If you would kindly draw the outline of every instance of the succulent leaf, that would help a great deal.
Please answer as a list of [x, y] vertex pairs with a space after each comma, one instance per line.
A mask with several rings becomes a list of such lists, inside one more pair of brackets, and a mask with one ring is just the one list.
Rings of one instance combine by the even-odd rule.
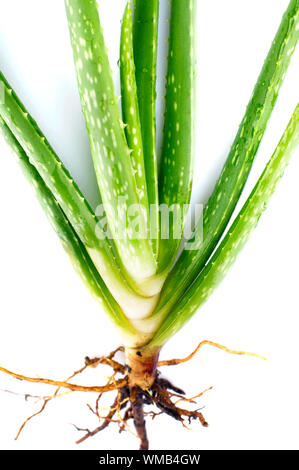
[[158, 257], [159, 235], [159, 214], [158, 207], [159, 203], [158, 182], [157, 156], [156, 139], [156, 80], [158, 37], [159, 0], [135, 0], [134, 9], [133, 46], [134, 50], [135, 70], [138, 98], [139, 111], [141, 126], [146, 175], [148, 198], [151, 211], [151, 238], [156, 258]]
[[[65, 2], [80, 96], [91, 148], [97, 178], [108, 221], [110, 231], [120, 258], [128, 274], [128, 278], [132, 278], [136, 284], [155, 274], [156, 270], [156, 263], [150, 242], [147, 236], [147, 223], [144, 209], [141, 203], [142, 198], [136, 187], [134, 170], [131, 160], [131, 153], [126, 140], [124, 129], [116, 96], [102, 28], [100, 22], [98, 8], [96, 0], [66, 0]], [[138, 219], [139, 229], [139, 235], [132, 234], [132, 226], [129, 214], [130, 208], [135, 208], [132, 217]], [[118, 216], [120, 210], [124, 214], [123, 225], [120, 232]]]
[[195, 25], [197, 0], [171, 0], [171, 13], [166, 98], [166, 110], [164, 135], [159, 180], [159, 190], [160, 204], [165, 204], [170, 210], [173, 206], [174, 211], [169, 232], [169, 238], [165, 236], [161, 218], [160, 231], [160, 247], [159, 270], [162, 271], [170, 268], [176, 256], [181, 240], [188, 205], [190, 201], [192, 185], [194, 140], [195, 133], [194, 128], [195, 80], [195, 65], [196, 61], [195, 46]]
[[133, 49], [132, 16], [131, 5], [128, 3], [125, 10], [122, 22], [120, 53], [120, 71], [123, 119], [125, 124], [125, 132], [129, 148], [131, 149], [131, 157], [132, 167], [134, 172], [137, 191], [139, 195], [140, 201], [144, 208], [147, 224], [147, 238], [150, 238], [150, 221], [149, 206], [144, 161], [143, 145], [140, 121], [135, 72]]

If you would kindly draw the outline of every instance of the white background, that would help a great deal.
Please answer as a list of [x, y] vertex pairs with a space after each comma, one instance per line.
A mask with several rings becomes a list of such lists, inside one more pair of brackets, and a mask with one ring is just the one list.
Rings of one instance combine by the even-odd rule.
[[[208, 347], [188, 364], [164, 371], [168, 377], [187, 391], [191, 397], [212, 384], [215, 388], [199, 401], [210, 427], [206, 430], [194, 423], [190, 432], [165, 416], [147, 424], [152, 449], [298, 449], [299, 390], [298, 367], [299, 352], [298, 339], [299, 320], [298, 281], [299, 250], [298, 193], [299, 160], [296, 154], [257, 229], [226, 279], [202, 309], [182, 331], [164, 347], [162, 358], [184, 357], [203, 339], [218, 341], [229, 347], [257, 352], [267, 356], [269, 361], [228, 355]], [[118, 345], [119, 340], [110, 324], [72, 269], [59, 241], [42, 212], [31, 190], [6, 146], [1, 142], [0, 196], [1, 200], [0, 339], [0, 365], [24, 374], [62, 379], [82, 365], [84, 357], [105, 354]], [[243, 114], [259, 71], [289, 0], [199, 0], [198, 36], [199, 52], [198, 81], [198, 140], [194, 178], [194, 202], [205, 202], [218, 176]], [[97, 192], [77, 90], [63, 0], [0, 0], [0, 67], [94, 206], [97, 201]], [[43, 415], [30, 422], [17, 443], [13, 439], [20, 423], [42, 405], [32, 400], [26, 402], [22, 396], [0, 392], [0, 449], [78, 449], [74, 442], [80, 435], [71, 424], [92, 428], [98, 425], [85, 403], [92, 403], [96, 397], [70, 393], [52, 402]], [[297, 50], [290, 67], [243, 197], [243, 201], [274, 149], [298, 100], [299, 55]], [[107, 39], [112, 68], [117, 72], [120, 20], [125, 0], [101, 0], [101, 17]], [[131, 434], [119, 435], [116, 427], [112, 427], [81, 446], [85, 449], [135, 449], [138, 444]], [[0, 389], [37, 395], [52, 393], [49, 388], [20, 383], [0, 374]], [[161, 0], [160, 78], [165, 72], [167, 0]], [[109, 371], [104, 368], [90, 371], [80, 381], [86, 384], [101, 384]], [[161, 79], [159, 87], [160, 99], [163, 88]]]

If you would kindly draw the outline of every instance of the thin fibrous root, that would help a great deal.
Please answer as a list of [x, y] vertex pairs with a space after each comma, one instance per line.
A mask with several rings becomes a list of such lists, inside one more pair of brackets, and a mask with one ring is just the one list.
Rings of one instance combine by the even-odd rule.
[[197, 403], [194, 400], [201, 397], [202, 396], [207, 392], [213, 389], [212, 385], [211, 387], [208, 388], [204, 390], [198, 394], [190, 398], [189, 398], [175, 394], [171, 394], [173, 398], [174, 396], [179, 398], [175, 403], [176, 406], [180, 401], [184, 401], [193, 404]]
[[203, 346], [207, 345], [215, 347], [224, 351], [230, 354], [239, 355], [243, 355], [255, 357], [265, 360], [267, 360], [266, 358], [258, 354], [242, 351], [233, 350], [215, 342], [205, 340], [201, 342], [200, 342], [198, 346], [196, 348], [191, 354], [186, 357], [182, 359], [175, 359], [163, 361], [159, 361], [158, 363], [158, 367], [179, 365], [180, 364], [185, 363], [192, 359]]
[[116, 412], [117, 408], [118, 401], [118, 397], [117, 397], [114, 402], [108, 414], [104, 419], [104, 423], [92, 431], [87, 430], [86, 434], [80, 439], [76, 441], [76, 444], [79, 444], [83, 442], [87, 439], [94, 436], [103, 430], [107, 427], [108, 427], [112, 420]]
[[123, 419], [123, 423], [118, 423], [120, 424], [119, 434], [126, 430], [126, 425], [124, 423], [127, 423], [128, 420], [133, 419], [133, 413], [131, 405], [130, 407], [126, 409]]
[[115, 372], [125, 373], [125, 366], [121, 364], [113, 359], [117, 353], [118, 352], [124, 352], [124, 347], [118, 347], [118, 348], [111, 352], [108, 356], [104, 356], [96, 358], [91, 359], [88, 357], [85, 358], [85, 365], [84, 369], [87, 367], [92, 367], [96, 368], [99, 365], [107, 365], [113, 368], [114, 372]]
[[4, 373], [22, 381], [25, 381], [33, 383], [45, 384], [62, 388], [66, 388], [73, 391], [88, 392], [92, 392], [99, 393], [111, 391], [119, 389], [127, 385], [127, 378], [120, 379], [112, 384], [109, 384], [105, 386], [85, 386], [74, 384], [69, 383], [65, 381], [60, 381], [49, 379], [28, 377], [8, 370], [4, 368], [0, 367], [0, 371]]
[[19, 430], [15, 438], [15, 440], [19, 440], [18, 439], [22, 431], [28, 422], [35, 417], [39, 415], [44, 411], [46, 406], [50, 399], [45, 399], [43, 404], [40, 410], [35, 413], [27, 418], [23, 423], [19, 429]]

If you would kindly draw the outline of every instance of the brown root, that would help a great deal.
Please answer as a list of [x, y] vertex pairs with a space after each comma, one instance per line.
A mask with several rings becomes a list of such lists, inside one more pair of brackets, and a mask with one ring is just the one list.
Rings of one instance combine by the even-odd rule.
[[[124, 352], [124, 348], [118, 348], [107, 356], [92, 359], [85, 357], [85, 365], [63, 381], [48, 379], [34, 378], [15, 373], [0, 367], [1, 371], [17, 379], [29, 382], [56, 386], [56, 391], [52, 396], [40, 397], [43, 402], [42, 408], [24, 421], [17, 434], [16, 440], [29, 421], [43, 412], [50, 401], [60, 396], [59, 391], [64, 388], [70, 392], [93, 392], [98, 394], [94, 409], [87, 405], [100, 423], [94, 430], [82, 429], [75, 426], [78, 431], [86, 433], [77, 442], [77, 445], [96, 435], [113, 423], [117, 423], [120, 432], [128, 431], [138, 438], [140, 442], [140, 450], [148, 450], [149, 444], [146, 429], [146, 417], [150, 415], [153, 419], [159, 415], [166, 414], [180, 423], [187, 428], [186, 421], [190, 424], [193, 419], [200, 422], [203, 427], [209, 426], [199, 409], [190, 410], [179, 407], [178, 403], [183, 402], [194, 405], [197, 399], [213, 387], [208, 388], [195, 396], [187, 398], [183, 390], [175, 386], [169, 381], [161, 376], [157, 368], [158, 367], [182, 364], [192, 359], [201, 347], [205, 345], [214, 346], [231, 354], [246, 355], [261, 357], [255, 354], [232, 350], [211, 341], [202, 341], [193, 353], [183, 359], [176, 359], [158, 362], [159, 350], [152, 351], [133, 349], [125, 350], [125, 366], [114, 359], [117, 352]], [[104, 386], [82, 386], [68, 382], [83, 372], [89, 367], [95, 368], [101, 365], [107, 365], [114, 371]], [[104, 393], [113, 392], [117, 393], [108, 412], [105, 416], [101, 416], [99, 403]], [[132, 431], [128, 423], [132, 419], [136, 432]], [[148, 411], [143, 410], [149, 405], [152, 409]], [[121, 377], [116, 379], [117, 375]]]
[[5, 373], [19, 380], [33, 383], [44, 384], [55, 386], [59, 388], [66, 388], [72, 391], [91, 392], [99, 393], [111, 391], [121, 388], [127, 384], [127, 378], [118, 381], [112, 384], [109, 384], [105, 386], [83, 386], [69, 383], [65, 381], [61, 381], [49, 379], [39, 378], [34, 378], [21, 375], [10, 371], [4, 368], [0, 367], [0, 371]]
[[131, 391], [130, 398], [131, 406], [131, 410], [133, 418], [136, 431], [140, 441], [140, 450], [148, 450], [149, 444], [147, 436], [145, 419], [144, 414], [144, 392], [138, 387], [134, 387]]

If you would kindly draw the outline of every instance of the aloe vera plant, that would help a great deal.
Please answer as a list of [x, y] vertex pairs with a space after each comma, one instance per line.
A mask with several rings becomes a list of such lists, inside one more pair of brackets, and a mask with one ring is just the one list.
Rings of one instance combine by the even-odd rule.
[[[299, 141], [299, 104], [295, 109], [287, 127], [266, 167], [240, 212], [225, 233], [245, 185], [269, 120], [299, 36], [299, 0], [291, 0], [270, 49], [221, 174], [195, 231], [192, 250], [183, 250], [176, 262], [191, 194], [194, 155], [196, 72], [196, 0], [171, 0], [171, 8], [164, 132], [160, 168], [158, 169], [156, 139], [156, 83], [159, 1], [135, 0], [133, 12], [129, 1], [124, 11], [120, 37], [120, 63], [121, 104], [116, 94], [100, 19], [100, 8], [95, 0], [65, 0], [66, 9], [78, 85], [95, 171], [103, 205], [95, 213], [41, 131], [1, 72], [0, 81], [4, 96], [0, 101], [0, 129], [25, 174], [77, 271], [104, 312], [108, 315], [121, 336], [125, 365], [116, 361], [113, 354], [87, 361], [85, 367], [108, 363], [121, 378], [103, 387], [82, 387], [69, 382], [44, 379], [39, 381], [62, 388], [102, 393], [117, 390], [117, 397], [102, 427], [86, 434], [80, 442], [108, 426], [114, 416], [124, 409], [121, 427], [132, 417], [143, 450], [148, 448], [143, 407], [147, 404], [155, 405], [163, 412], [183, 423], [184, 418], [199, 419], [203, 426], [207, 425], [201, 413], [180, 408], [171, 400], [171, 389], [181, 397], [183, 392], [158, 375], [159, 357], [162, 348], [204, 304], [224, 277], [257, 224]], [[23, 380], [38, 381], [0, 367], [1, 371]], [[166, 221], [162, 210], [167, 207]], [[197, 237], [203, 226], [203, 237]], [[169, 231], [165, 237], [165, 222]]]

